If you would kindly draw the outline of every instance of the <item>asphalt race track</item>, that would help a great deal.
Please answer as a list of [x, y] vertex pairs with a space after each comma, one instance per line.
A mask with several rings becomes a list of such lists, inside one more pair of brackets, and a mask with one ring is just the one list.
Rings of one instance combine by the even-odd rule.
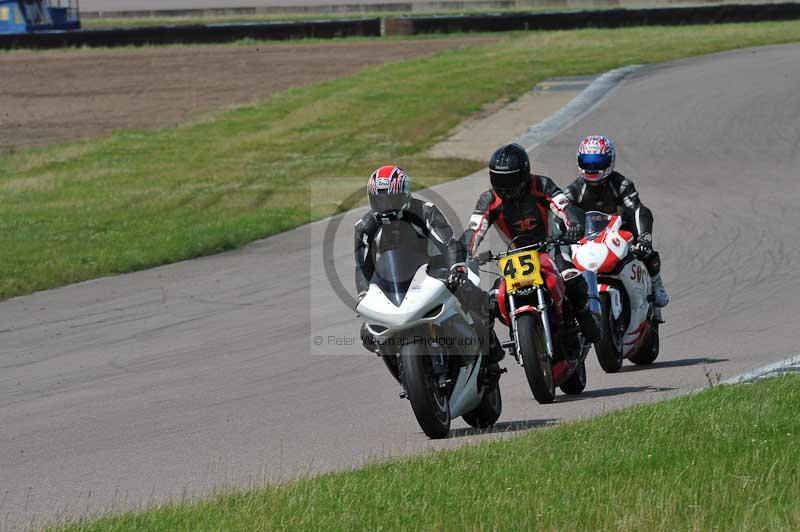
[[[328, 222], [321, 222], [222, 255], [60, 289], [0, 303], [0, 525], [16, 526], [32, 518], [48, 520], [203, 493], [224, 485], [244, 485], [357, 465], [374, 458], [458, 445], [474, 439], [459, 420], [451, 439], [433, 443], [420, 432], [407, 402], [397, 398], [398, 388], [377, 358], [361, 353], [361, 347], [328, 346], [328, 336], [357, 338], [358, 320], [333, 293], [322, 269], [321, 241]], [[505, 407], [497, 433], [504, 434], [549, 423], [588, 416], [634, 403], [663, 399], [797, 353], [800, 291], [796, 238], [800, 220], [800, 150], [800, 46], [790, 45], [725, 53], [645, 68], [630, 77], [586, 116], [534, 152], [535, 171], [553, 176], [562, 185], [574, 174], [574, 149], [581, 135], [602, 131], [618, 140], [618, 168], [633, 179], [656, 216], [655, 244], [662, 252], [665, 276], [673, 300], [665, 313], [660, 359], [648, 370], [627, 365], [619, 375], [604, 375], [590, 354], [589, 385], [582, 397], [542, 407], [531, 398], [521, 369], [511, 360], [502, 382]], [[483, 173], [435, 188], [464, 221], [488, 180]], [[339, 227], [332, 260], [348, 288], [352, 286], [352, 219], [349, 214]], [[324, 345], [313, 345], [318, 334]]]

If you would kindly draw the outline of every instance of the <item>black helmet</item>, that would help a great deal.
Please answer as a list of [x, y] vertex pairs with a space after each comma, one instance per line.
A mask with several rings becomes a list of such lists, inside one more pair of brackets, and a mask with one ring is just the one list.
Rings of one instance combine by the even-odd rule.
[[489, 171], [492, 188], [503, 200], [518, 200], [524, 195], [530, 185], [531, 170], [529, 157], [525, 149], [517, 144], [508, 144], [498, 149], [492, 156], [489, 163]]

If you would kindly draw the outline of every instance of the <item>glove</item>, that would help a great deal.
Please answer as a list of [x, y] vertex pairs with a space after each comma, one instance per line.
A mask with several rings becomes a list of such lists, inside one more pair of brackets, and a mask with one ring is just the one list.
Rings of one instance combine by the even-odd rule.
[[645, 258], [649, 256], [653, 253], [652, 242], [652, 238], [651, 234], [647, 233], [641, 233], [638, 238], [636, 244], [636, 250], [638, 254]]
[[459, 263], [452, 266], [446, 282], [447, 287], [452, 291], [456, 289], [462, 285], [467, 279], [467, 274], [463, 263]]
[[579, 223], [574, 223], [567, 228], [563, 233], [562, 237], [565, 242], [572, 244], [577, 243], [583, 236], [584, 232], [583, 225]]

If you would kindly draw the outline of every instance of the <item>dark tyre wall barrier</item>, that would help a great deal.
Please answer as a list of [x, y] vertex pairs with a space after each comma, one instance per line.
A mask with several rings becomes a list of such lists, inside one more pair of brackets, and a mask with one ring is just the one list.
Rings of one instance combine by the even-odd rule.
[[[800, 19], [800, 3], [781, 3], [783, 4], [725, 5], [647, 9], [612, 9], [608, 10], [556, 13], [509, 13], [480, 15], [383, 18], [384, 35], [400, 35], [467, 32], [494, 32], [528, 30], [548, 30], [590, 28], [609, 28], [643, 25], [677, 25], [766, 21]], [[355, 36], [380, 36], [382, 23], [380, 18], [359, 18], [361, 19], [202, 25], [181, 25], [123, 29], [46, 32], [21, 35], [0, 35], [0, 49], [25, 48], [55, 48], [89, 46], [113, 47], [170, 44], [218, 43], [250, 38], [260, 40], [281, 40], [311, 38], [329, 38]]]
[[37, 49], [85, 46], [101, 46], [105, 47], [174, 44], [213, 43], [229, 42], [249, 38], [261, 40], [281, 40], [311, 38], [329, 38], [353, 36], [381, 36], [381, 21], [378, 17], [361, 19], [263, 23], [173, 26], [151, 27], [128, 29], [91, 30], [65, 32], [46, 32], [18, 35], [0, 35], [0, 49], [23, 48], [33, 48]]
[[385, 35], [468, 32], [494, 32], [524, 30], [545, 30], [591, 28], [611, 28], [642, 25], [676, 25], [767, 21], [796, 19], [800, 18], [800, 3], [784, 4], [732, 5], [646, 9], [618, 9], [564, 13], [529, 13], [452, 16], [386, 18], [385, 23]]

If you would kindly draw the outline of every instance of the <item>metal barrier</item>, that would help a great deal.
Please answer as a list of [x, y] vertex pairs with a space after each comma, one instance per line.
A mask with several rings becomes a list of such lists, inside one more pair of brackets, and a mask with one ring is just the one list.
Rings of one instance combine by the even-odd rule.
[[219, 43], [230, 42], [245, 39], [268, 40], [282, 40], [312, 38], [330, 38], [356, 36], [371, 36], [376, 37], [381, 35], [381, 20], [377, 18], [363, 18], [365, 19], [308, 21], [300, 22], [274, 22], [266, 23], [169, 26], [103, 30], [88, 30], [69, 32], [46, 32], [17, 35], [0, 35], [0, 49], [23, 48], [32, 48], [36, 49], [87, 46], [101, 46], [106, 47], [178, 44]]
[[418, 17], [411, 16], [385, 19], [385, 35], [393, 35], [469, 32], [494, 32], [528, 30], [553, 30], [590, 28], [612, 28], [628, 26], [705, 24], [800, 19], [800, 3], [782, 3], [778, 4], [739, 5], [724, 5], [646, 9], [622, 9], [553, 13], [510, 13], [479, 15]]

